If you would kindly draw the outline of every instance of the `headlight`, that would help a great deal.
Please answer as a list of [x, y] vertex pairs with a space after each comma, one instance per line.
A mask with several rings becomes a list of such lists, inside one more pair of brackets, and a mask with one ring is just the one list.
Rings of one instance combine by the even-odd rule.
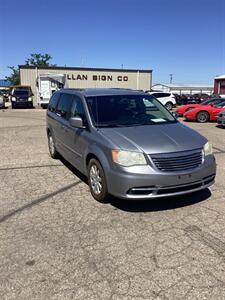
[[120, 165], [128, 167], [128, 166], [141, 165], [146, 165], [146, 161], [144, 156], [143, 153], [139, 152], [128, 151], [120, 150], [112, 150], [112, 158], [114, 162]]
[[30, 97], [29, 96], [28, 101], [32, 101], [32, 97]]
[[16, 97], [12, 97], [12, 101], [16, 101]]
[[208, 142], [204, 145], [204, 148], [203, 148], [205, 156], [210, 155], [213, 153], [212, 146], [212, 144]]

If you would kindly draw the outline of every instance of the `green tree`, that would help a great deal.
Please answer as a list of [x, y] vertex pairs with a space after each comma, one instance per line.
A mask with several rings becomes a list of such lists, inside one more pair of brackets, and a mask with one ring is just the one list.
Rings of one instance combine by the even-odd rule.
[[[31, 57], [25, 60], [25, 64], [31, 66], [56, 66], [55, 64], [51, 64], [49, 61], [52, 59], [51, 55], [48, 54], [34, 53], [29, 55]], [[8, 67], [11, 71], [11, 75], [10, 76], [6, 76], [6, 79], [10, 81], [12, 84], [13, 85], [19, 85], [20, 83], [19, 68], [14, 66], [10, 66]]]
[[52, 59], [51, 55], [47, 54], [35, 53], [34, 54], [30, 54], [30, 58], [28, 58], [25, 62], [26, 65], [35, 66], [54, 66], [56, 65], [50, 64], [49, 60], [50, 61]]
[[6, 76], [5, 78], [10, 81], [12, 85], [19, 85], [20, 83], [19, 69], [13, 66], [11, 66], [7, 67], [11, 70], [11, 74], [10, 76]]

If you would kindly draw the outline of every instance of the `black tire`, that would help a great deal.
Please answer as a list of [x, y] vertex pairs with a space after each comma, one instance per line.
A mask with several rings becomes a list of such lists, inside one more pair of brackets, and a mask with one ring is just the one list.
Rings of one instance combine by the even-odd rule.
[[54, 138], [53, 137], [51, 132], [49, 132], [48, 135], [48, 143], [49, 153], [51, 157], [51, 158], [56, 159], [58, 158], [58, 153], [56, 149], [55, 142]]
[[200, 111], [197, 115], [196, 119], [197, 119], [198, 122], [203, 123], [208, 122], [209, 120], [209, 113], [205, 111]]
[[167, 102], [165, 105], [165, 106], [168, 110], [172, 110], [173, 106], [173, 103], [171, 102]]
[[94, 159], [91, 159], [88, 165], [88, 182], [91, 193], [94, 199], [102, 203], [107, 203], [109, 195], [108, 192], [106, 179], [104, 171], [99, 161], [93, 158]]

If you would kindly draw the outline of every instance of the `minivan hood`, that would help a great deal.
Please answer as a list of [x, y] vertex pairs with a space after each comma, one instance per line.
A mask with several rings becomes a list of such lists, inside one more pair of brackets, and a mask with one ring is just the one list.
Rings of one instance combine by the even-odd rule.
[[181, 151], [194, 150], [192, 149], [202, 148], [207, 141], [208, 140], [195, 131], [184, 125], [178, 122], [173, 124], [162, 124], [142, 126], [131, 127], [111, 128], [101, 128], [100, 131], [106, 139], [111, 141], [115, 146], [116, 148], [121, 149], [133, 151], [142, 151], [147, 154], [160, 153], [164, 153]]

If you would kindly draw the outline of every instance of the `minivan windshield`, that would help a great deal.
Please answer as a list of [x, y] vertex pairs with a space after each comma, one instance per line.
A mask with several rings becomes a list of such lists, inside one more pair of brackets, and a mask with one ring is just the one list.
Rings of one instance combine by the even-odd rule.
[[172, 123], [176, 123], [177, 121], [169, 111], [157, 100], [153, 96], [149, 95], [109, 95], [105, 96], [100, 96], [86, 97], [86, 100], [91, 117], [93, 122], [95, 126], [100, 127], [111, 127], [134, 126], [151, 125]]

